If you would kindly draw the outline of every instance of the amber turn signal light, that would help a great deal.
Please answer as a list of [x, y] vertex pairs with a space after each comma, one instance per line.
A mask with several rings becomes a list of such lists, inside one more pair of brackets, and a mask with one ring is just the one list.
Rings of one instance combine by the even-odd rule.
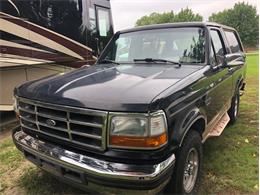
[[144, 137], [126, 136], [110, 136], [109, 143], [110, 145], [114, 146], [132, 148], [155, 148], [159, 147], [163, 145], [167, 142], [167, 137], [166, 133], [163, 133], [163, 134], [151, 137]]

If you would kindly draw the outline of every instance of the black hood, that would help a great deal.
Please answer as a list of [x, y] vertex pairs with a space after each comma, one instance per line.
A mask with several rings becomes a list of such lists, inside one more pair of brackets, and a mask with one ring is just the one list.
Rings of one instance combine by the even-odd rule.
[[154, 64], [126, 64], [124, 65], [96, 65], [89, 68], [83, 68], [61, 75], [57, 75], [26, 83], [17, 88], [15, 93], [21, 97], [57, 104], [96, 109], [112, 111], [122, 111], [143, 112], [149, 110], [149, 105], [155, 97], [163, 91], [200, 68], [201, 66], [184, 65], [180, 67], [174, 65]]

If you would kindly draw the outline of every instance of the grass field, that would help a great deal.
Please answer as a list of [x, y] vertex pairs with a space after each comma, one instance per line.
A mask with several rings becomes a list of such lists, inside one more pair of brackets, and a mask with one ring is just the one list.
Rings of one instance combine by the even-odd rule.
[[245, 94], [241, 97], [240, 104], [240, 112], [238, 120], [234, 125], [227, 127], [221, 136], [216, 138], [212, 138], [207, 141], [204, 146], [204, 174], [201, 192], [206, 194], [211, 193], [222, 193], [226, 192], [243, 194], [246, 193], [254, 193], [258, 194], [258, 156], [259, 158], [258, 149], [258, 135], [259, 137], [258, 128], [258, 94], [258, 74], [259, 68], [258, 66], [259, 62], [258, 55], [247, 55], [247, 82]]
[[[205, 143], [204, 147], [203, 170], [203, 175], [200, 194], [251, 194], [253, 193], [258, 194], [258, 122], [258, 55], [248, 55], [247, 58], [248, 67], [247, 72], [247, 82], [246, 93], [241, 99], [239, 118], [235, 125], [227, 127], [222, 135], [216, 138], [212, 138]], [[63, 194], [67, 193], [74, 194], [83, 192], [60, 182], [48, 174], [42, 171], [26, 160], [23, 157], [13, 144], [10, 137], [8, 137], [0, 140], [0, 193], [7, 194]]]

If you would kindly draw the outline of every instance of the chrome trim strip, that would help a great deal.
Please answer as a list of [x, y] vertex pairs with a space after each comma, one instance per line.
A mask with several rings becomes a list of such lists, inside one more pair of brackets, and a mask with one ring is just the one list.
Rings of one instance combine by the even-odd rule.
[[127, 164], [111, 162], [106, 161], [97, 159], [83, 155], [61, 148], [58, 146], [47, 143], [32, 137], [21, 131], [19, 131], [14, 134], [13, 138], [15, 143], [19, 145], [23, 150], [30, 152], [42, 158], [48, 159], [51, 161], [65, 165], [84, 172], [105, 178], [114, 178], [128, 181], [153, 180], [157, 179], [161, 175], [174, 166], [175, 162], [175, 155], [173, 154], [168, 158], [158, 164], [152, 165], [143, 165]]

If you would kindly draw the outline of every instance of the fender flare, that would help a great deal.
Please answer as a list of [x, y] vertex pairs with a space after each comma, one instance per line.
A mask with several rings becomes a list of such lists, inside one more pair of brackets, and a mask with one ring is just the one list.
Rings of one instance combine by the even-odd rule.
[[[196, 122], [201, 119], [203, 119], [205, 124], [204, 124], [206, 128], [206, 126], [207, 120], [205, 116], [199, 112], [198, 112], [196, 116], [197, 117], [195, 117], [191, 120], [189, 121], [188, 126], [187, 124], [184, 130], [184, 132], [179, 143], [179, 147], [181, 147], [184, 140], [184, 139], [191, 128], [195, 123]], [[188, 114], [194, 110], [194, 109], [190, 111], [186, 116], [188, 116]]]

